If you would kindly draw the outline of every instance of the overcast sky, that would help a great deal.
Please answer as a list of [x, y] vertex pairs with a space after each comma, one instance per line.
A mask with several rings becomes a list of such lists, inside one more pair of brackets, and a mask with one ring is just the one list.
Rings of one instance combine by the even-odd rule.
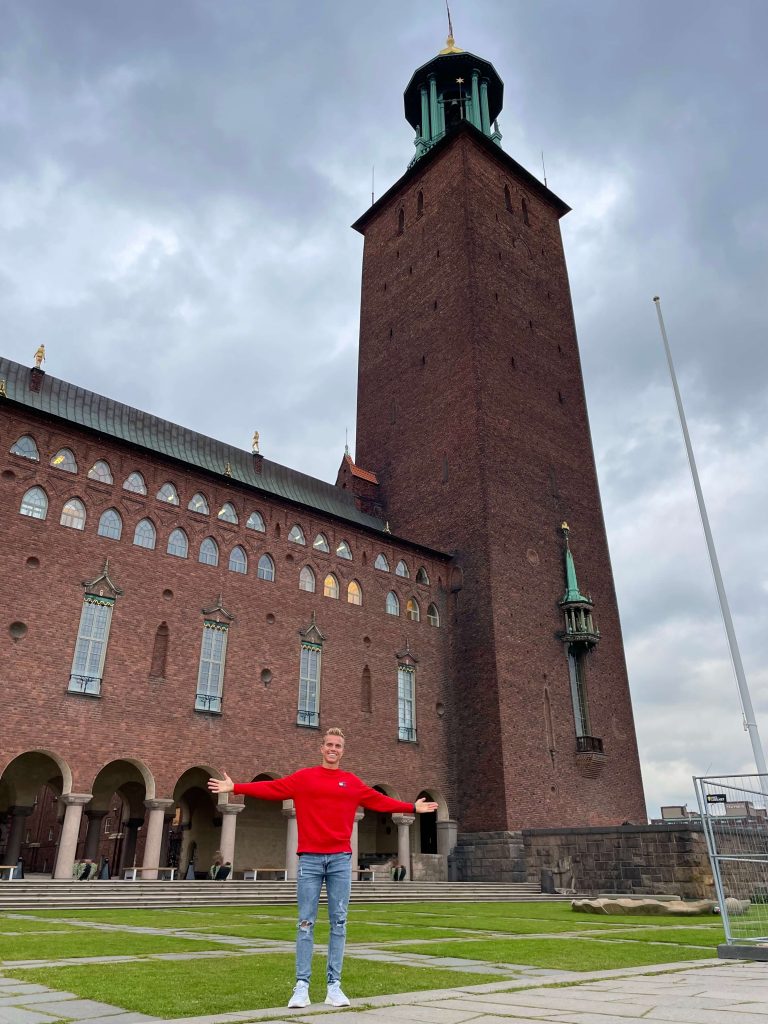
[[[354, 445], [361, 238], [348, 227], [369, 205], [373, 163], [378, 195], [402, 174], [413, 153], [412, 131], [403, 118], [402, 92], [412, 72], [445, 45], [443, 0], [161, 0], [3, 0], [0, 64], [0, 347], [6, 356], [27, 363], [44, 341], [49, 373], [247, 449], [258, 428], [265, 457], [333, 481], [348, 428]], [[754, 771], [651, 300], [660, 293], [712, 523], [760, 726], [768, 745], [768, 667], [764, 656], [768, 615], [768, 411], [766, 407], [768, 297], [766, 147], [768, 3], [754, 0], [452, 0], [456, 44], [491, 61], [504, 81], [503, 148], [538, 176], [544, 151], [549, 186], [574, 208], [563, 224], [590, 414], [626, 644], [649, 813], [664, 803], [694, 803], [690, 776]]]

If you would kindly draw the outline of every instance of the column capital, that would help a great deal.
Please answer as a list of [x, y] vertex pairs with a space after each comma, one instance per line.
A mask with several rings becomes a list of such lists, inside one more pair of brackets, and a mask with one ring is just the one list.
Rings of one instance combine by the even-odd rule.
[[90, 819], [102, 819], [109, 813], [108, 810], [96, 809], [87, 808], [84, 812], [86, 816]]
[[92, 800], [92, 793], [68, 793], [62, 795], [59, 799], [67, 806], [83, 806]]
[[296, 817], [296, 812], [295, 807], [291, 806], [292, 807], [282, 807], [282, 815], [289, 819]]
[[245, 804], [219, 803], [217, 805], [217, 810], [224, 815], [235, 815], [241, 812], [245, 809]]
[[355, 812], [354, 819], [355, 823], [359, 822], [364, 819], [365, 814], [365, 810], [359, 806]]
[[398, 826], [405, 826], [409, 827], [417, 820], [415, 815], [402, 814], [398, 813], [393, 813], [391, 817], [394, 824]]
[[457, 821], [453, 819], [446, 819], [444, 820], [438, 820], [436, 823], [437, 828], [440, 829], [440, 828], [445, 829], [456, 828], [457, 824]]
[[15, 817], [24, 818], [30, 816], [34, 810], [34, 806], [14, 805], [8, 808], [8, 813]]
[[164, 811], [175, 805], [175, 801], [172, 799], [156, 799], [149, 799], [144, 801], [144, 805], [149, 811], [160, 810]]

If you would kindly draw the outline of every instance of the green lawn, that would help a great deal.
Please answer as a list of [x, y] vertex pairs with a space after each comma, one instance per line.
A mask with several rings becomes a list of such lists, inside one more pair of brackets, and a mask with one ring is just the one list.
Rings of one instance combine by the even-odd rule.
[[[657, 945], [636, 941], [602, 941], [590, 939], [521, 939], [489, 941], [432, 943], [413, 947], [412, 953], [432, 957], [447, 957], [489, 962], [523, 965], [572, 971], [612, 970], [632, 966], [641, 966], [712, 957], [716, 955], [715, 949], [692, 949], [686, 946]], [[396, 951], [402, 952], [402, 947], [384, 947]]]
[[0, 966], [7, 961], [54, 959], [124, 955], [137, 955], [197, 951], [208, 949], [226, 949], [231, 950], [231, 946], [209, 941], [132, 933], [106, 932], [77, 927], [63, 934], [41, 934], [32, 932], [17, 936], [0, 933]]
[[[149, 961], [107, 965], [89, 965], [4, 972], [4, 977], [14, 977], [76, 994], [81, 998], [101, 1001], [127, 1009], [167, 1018], [267, 1008], [286, 1005], [293, 985], [294, 957], [288, 954], [261, 954], [213, 961]], [[401, 992], [475, 985], [500, 980], [495, 976], [454, 971], [414, 968], [356, 960], [350, 957], [344, 964], [344, 989], [352, 999]], [[316, 957], [311, 993], [314, 1003], [322, 1003], [325, 996], [324, 961]]]
[[636, 941], [676, 943], [686, 945], [697, 945], [716, 948], [718, 944], [724, 942], [724, 934], [722, 926], [713, 926], [709, 925], [700, 927], [676, 928], [648, 928], [611, 932], [611, 939], [622, 938]]

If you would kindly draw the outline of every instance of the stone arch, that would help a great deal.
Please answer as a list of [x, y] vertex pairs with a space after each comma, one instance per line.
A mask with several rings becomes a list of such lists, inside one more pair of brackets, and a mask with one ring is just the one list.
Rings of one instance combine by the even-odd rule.
[[[153, 774], [141, 760], [128, 757], [107, 762], [97, 773], [90, 788], [92, 799], [85, 807], [81, 827], [78, 854], [99, 864], [108, 861], [111, 876], [121, 876], [124, 868], [143, 863], [146, 828], [145, 800], [155, 798], [156, 789]], [[164, 864], [166, 857], [163, 849], [161, 859]]]
[[21, 858], [25, 871], [48, 872], [52, 870], [55, 862], [64, 806], [60, 799], [61, 795], [72, 791], [72, 773], [67, 762], [53, 751], [46, 749], [34, 749], [17, 755], [8, 762], [0, 774], [0, 856], [3, 864], [14, 863]]
[[[239, 872], [259, 867], [286, 867], [286, 851], [287, 819], [283, 812], [283, 801], [268, 801], [245, 797], [245, 808], [237, 817], [237, 828], [233, 872]], [[281, 777], [280, 773], [267, 770], [255, 775], [251, 781], [256, 782], [273, 780]]]
[[209, 777], [221, 777], [221, 772], [209, 766], [195, 765], [185, 770], [178, 779], [173, 792], [173, 796], [177, 809], [172, 828], [171, 843], [177, 845], [178, 864], [181, 878], [194, 871], [195, 876], [206, 877], [209, 869], [220, 846], [221, 826], [221, 815], [218, 809], [216, 797], [206, 788]]
[[438, 821], [449, 821], [448, 806], [444, 796], [438, 788], [429, 787], [421, 790], [418, 796], [438, 803], [437, 811], [419, 815], [416, 824], [417, 829], [416, 836], [416, 846], [419, 853], [424, 854], [435, 854], [439, 853], [438, 842]]
[[113, 760], [102, 767], [94, 778], [90, 791], [94, 795], [89, 807], [96, 809], [103, 809], [108, 805], [111, 795], [121, 787], [131, 784], [143, 788], [144, 795], [141, 799], [154, 799], [156, 795], [155, 780], [150, 770], [141, 760], [127, 757]]

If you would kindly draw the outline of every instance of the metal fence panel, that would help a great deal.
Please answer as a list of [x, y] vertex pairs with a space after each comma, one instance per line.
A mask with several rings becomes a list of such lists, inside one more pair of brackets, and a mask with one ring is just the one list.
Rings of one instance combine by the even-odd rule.
[[694, 778], [726, 940], [729, 945], [768, 943], [768, 775], [743, 775]]

